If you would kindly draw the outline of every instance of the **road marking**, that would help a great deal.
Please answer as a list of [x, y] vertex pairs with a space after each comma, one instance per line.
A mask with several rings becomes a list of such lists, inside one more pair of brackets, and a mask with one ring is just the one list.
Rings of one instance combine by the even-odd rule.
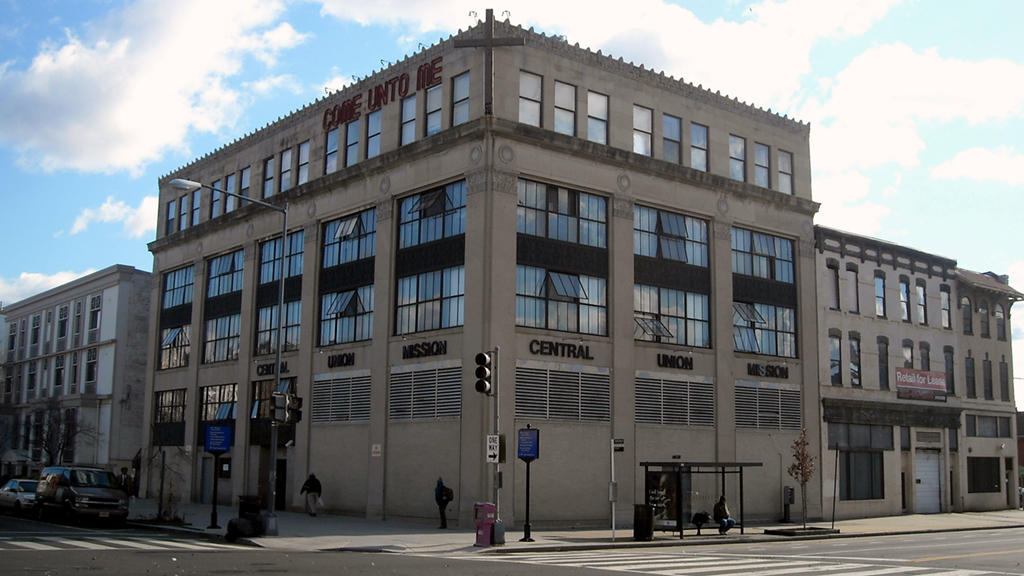
[[914, 562], [924, 562], [941, 560], [976, 557], [1024, 553], [1024, 550], [1008, 550], [1010, 551], [988, 552], [984, 552], [956, 555], [943, 556], [926, 558], [912, 559], [907, 561]]
[[155, 545], [176, 548], [192, 550], [210, 550], [215, 547], [215, 545], [198, 542], [191, 542], [172, 540], [138, 539], [142, 542], [147, 542]]
[[94, 550], [111, 550], [115, 548], [97, 543], [80, 540], [76, 540], [58, 537], [43, 537], [42, 539], [47, 541]]
[[9, 541], [8, 543], [12, 545], [19, 546], [29, 549], [36, 550], [61, 550], [61, 548], [40, 543], [36, 542], [28, 541]]
[[132, 548], [147, 550], [166, 550], [168, 549], [161, 546], [156, 546], [124, 539], [89, 538], [93, 540], [117, 546], [126, 546]]

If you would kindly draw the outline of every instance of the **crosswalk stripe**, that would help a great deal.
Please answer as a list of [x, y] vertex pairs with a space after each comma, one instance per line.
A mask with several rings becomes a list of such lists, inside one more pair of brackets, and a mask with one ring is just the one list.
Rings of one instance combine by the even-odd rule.
[[60, 548], [53, 546], [36, 542], [28, 541], [10, 541], [9, 544], [23, 547], [28, 549], [37, 550], [60, 550]]
[[115, 549], [113, 547], [97, 543], [82, 540], [62, 538], [60, 537], [44, 537], [43, 539], [47, 541], [62, 544], [93, 550], [110, 550]]
[[193, 550], [207, 550], [210, 548], [197, 542], [190, 542], [171, 540], [138, 539], [138, 541], [151, 543], [156, 545], [174, 548]]
[[[679, 576], [692, 573], [702, 575], [712, 573], [726, 573], [735, 571], [738, 569], [743, 571], [743, 574], [747, 574], [747, 570], [765, 567], [778, 567], [783, 564], [777, 561], [753, 560], [746, 561], [731, 561], [727, 564], [716, 563], [718, 565], [706, 566], [687, 566], [680, 569], [675, 569], [651, 571], [644, 571], [648, 574], [657, 574], [667, 576]], [[793, 566], [805, 566], [807, 563], [794, 563]]]
[[[815, 564], [800, 568], [781, 567], [773, 570], [767, 570], [751, 573], [744, 576], [767, 576], [784, 575], [808, 572], [831, 572], [855, 569], [867, 568], [871, 565], [851, 564], [840, 564]], [[844, 574], [838, 576], [847, 576]]]
[[149, 550], [166, 550], [168, 549], [161, 546], [156, 546], [139, 542], [135, 542], [127, 539], [115, 539], [93, 538], [89, 538], [92, 540], [118, 546], [125, 546], [138, 549]]
[[[890, 574], [899, 574], [909, 572], [916, 572], [921, 570], [921, 567], [881, 567], [881, 568], [856, 572], [845, 572], [840, 576], [878, 576]], [[933, 571], [924, 573], [929, 575], [938, 574], [944, 574], [941, 572], [937, 572]]]

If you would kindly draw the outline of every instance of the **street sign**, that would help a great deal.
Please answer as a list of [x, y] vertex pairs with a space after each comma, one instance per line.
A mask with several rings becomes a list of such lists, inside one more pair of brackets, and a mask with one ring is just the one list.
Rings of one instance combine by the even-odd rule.
[[486, 436], [486, 461], [489, 463], [499, 463], [500, 451], [500, 436], [496, 434], [490, 434]]
[[534, 460], [539, 458], [539, 429], [527, 428], [518, 430], [518, 458], [527, 462]]
[[222, 454], [230, 451], [231, 448], [232, 426], [226, 426], [208, 425], [206, 429], [205, 442], [205, 451], [214, 454]]

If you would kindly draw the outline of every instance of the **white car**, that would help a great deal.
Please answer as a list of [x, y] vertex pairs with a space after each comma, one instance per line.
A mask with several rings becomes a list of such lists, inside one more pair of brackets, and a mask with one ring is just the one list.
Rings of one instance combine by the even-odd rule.
[[21, 479], [10, 479], [0, 490], [0, 509], [7, 510], [12, 510], [16, 513], [20, 513], [30, 511], [34, 507], [37, 480]]

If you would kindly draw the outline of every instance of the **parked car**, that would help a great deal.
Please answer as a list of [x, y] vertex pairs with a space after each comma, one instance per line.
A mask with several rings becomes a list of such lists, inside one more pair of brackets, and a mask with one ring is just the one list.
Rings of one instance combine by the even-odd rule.
[[36, 490], [36, 510], [39, 517], [56, 516], [68, 521], [89, 518], [109, 520], [116, 523], [122, 523], [126, 520], [129, 509], [129, 495], [120, 489], [113, 473], [102, 469], [70, 466], [55, 466], [43, 468]]
[[38, 481], [27, 479], [11, 479], [2, 487], [0, 487], [0, 509], [5, 510], [11, 510], [17, 513], [22, 513], [30, 510], [34, 507], [37, 485]]

